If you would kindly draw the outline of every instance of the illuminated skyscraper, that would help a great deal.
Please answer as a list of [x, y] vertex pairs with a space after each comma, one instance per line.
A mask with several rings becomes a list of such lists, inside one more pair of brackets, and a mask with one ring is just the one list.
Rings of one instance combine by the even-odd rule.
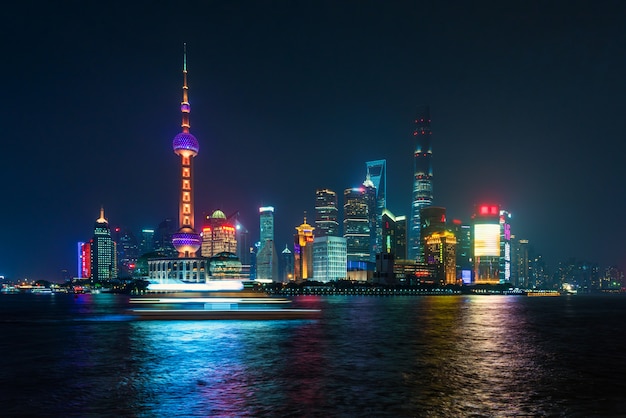
[[188, 100], [187, 70], [186, 59], [186, 47], [183, 58], [183, 93], [181, 105], [182, 121], [181, 126], [183, 131], [175, 136], [172, 143], [174, 153], [181, 157], [181, 184], [179, 206], [179, 229], [172, 237], [172, 243], [178, 252], [179, 258], [192, 258], [196, 256], [196, 252], [201, 246], [201, 238], [194, 228], [193, 180], [193, 158], [199, 153], [199, 144], [197, 139], [190, 132], [190, 123], [189, 119], [190, 109], [190, 104]]
[[500, 283], [510, 283], [513, 269], [512, 261], [511, 234], [511, 213], [505, 210], [500, 210], [499, 214], [500, 216], [499, 220], [500, 228], [500, 261], [499, 265], [500, 279]]
[[420, 246], [423, 248], [426, 243], [427, 238], [434, 232], [443, 232], [446, 228], [446, 209], [442, 207], [429, 206], [427, 207], [423, 207], [420, 211], [420, 220], [421, 224], [420, 229]]
[[166, 218], [158, 224], [153, 234], [154, 236], [154, 242], [153, 251], [157, 252], [168, 257], [178, 257], [178, 252], [172, 243], [172, 236], [178, 228], [177, 223], [170, 218]]
[[386, 207], [386, 160], [379, 160], [366, 162], [367, 175], [375, 187], [376, 193], [376, 211], [375, 240], [375, 253], [382, 252], [383, 245], [382, 240], [382, 216], [383, 212]]
[[274, 207], [268, 206], [259, 208], [260, 226], [260, 240], [262, 246], [265, 241], [274, 241]]
[[114, 230], [113, 238], [116, 244], [117, 252], [117, 264], [118, 276], [121, 278], [126, 278], [131, 277], [139, 256], [139, 245], [133, 233], [126, 228], [116, 227]]
[[294, 280], [294, 256], [292, 252], [288, 248], [286, 244], [284, 249], [281, 254], [281, 272], [280, 277], [283, 283], [289, 282]]
[[367, 205], [369, 230], [369, 261], [374, 263], [376, 254], [380, 251], [380, 241], [382, 241], [382, 235], [380, 240], [378, 240], [377, 232], [379, 221], [377, 210], [376, 189], [368, 174], [366, 174], [366, 178], [363, 183], [364, 197]]
[[153, 229], [147, 229], [143, 228], [141, 232], [141, 241], [139, 244], [139, 254], [140, 256], [147, 253], [154, 251], [154, 240], [155, 238]]
[[278, 256], [275, 248], [274, 237], [274, 208], [270, 206], [259, 208], [260, 218], [260, 246], [258, 254], [256, 256], [256, 279], [261, 280], [266, 280], [279, 281], [278, 274]]
[[430, 111], [428, 105], [419, 111], [415, 123], [415, 128], [413, 135], [415, 140], [414, 163], [414, 173], [412, 199], [411, 216], [409, 230], [408, 258], [412, 260], [421, 259], [423, 255], [420, 243], [420, 229], [421, 225], [420, 214], [420, 210], [424, 207], [432, 205], [433, 199], [433, 187], [432, 183], [433, 177], [432, 163], [431, 124]]
[[394, 216], [388, 209], [384, 209], [382, 219], [382, 253], [393, 254], [394, 259], [406, 260], [406, 215]]
[[322, 237], [316, 237], [313, 243], [313, 280], [323, 282], [342, 280], [347, 277], [346, 239], [342, 237], [330, 236], [324, 236]]
[[438, 280], [440, 285], [450, 285], [459, 283], [456, 272], [456, 253], [457, 241], [454, 233], [444, 230], [437, 232], [433, 232], [427, 235], [424, 244], [424, 248], [425, 260], [427, 264], [435, 266]]
[[457, 241], [456, 258], [457, 279], [462, 281], [463, 284], [472, 284], [472, 272], [473, 268], [472, 263], [472, 256], [473, 252], [472, 245], [472, 232], [471, 225], [463, 224], [461, 220], [454, 219], [451, 225], [451, 229], [454, 233]]
[[116, 250], [115, 243], [112, 239], [107, 219], [104, 216], [104, 209], [101, 207], [100, 217], [96, 220], [94, 228], [94, 234], [91, 243], [91, 274], [90, 278], [94, 280], [103, 280], [117, 278], [117, 273]]
[[365, 188], [363, 187], [345, 189], [344, 194], [344, 214], [343, 218], [344, 232], [344, 237], [347, 243], [347, 262], [367, 262], [370, 258], [370, 235], [369, 206]]
[[529, 240], [525, 239], [519, 239], [515, 241], [514, 250], [514, 262], [516, 265], [515, 269], [517, 273], [513, 281], [513, 284], [521, 288], [529, 288], [530, 284], [529, 275], [530, 271], [529, 264]]
[[339, 230], [337, 200], [336, 192], [328, 189], [317, 189], [316, 192], [315, 211], [316, 215], [315, 224], [315, 237], [332, 236], [339, 236]]
[[89, 278], [92, 276], [91, 271], [91, 252], [92, 240], [86, 242], [79, 242], [79, 251], [78, 256], [79, 260], [78, 271], [78, 278]]
[[306, 214], [303, 222], [300, 226], [296, 227], [297, 232], [294, 237], [294, 259], [295, 263], [294, 268], [295, 281], [301, 281], [313, 278], [313, 256], [314, 228], [306, 222]]
[[219, 253], [226, 252], [236, 254], [237, 250], [236, 227], [230, 223], [224, 213], [220, 210], [215, 210], [212, 215], [206, 217], [205, 224], [202, 230], [202, 248], [201, 252], [203, 257], [211, 257]]
[[479, 284], [496, 284], [500, 283], [500, 264], [501, 248], [500, 243], [501, 237], [500, 228], [500, 211], [498, 205], [480, 205], [472, 218], [473, 228], [474, 279], [474, 283]]

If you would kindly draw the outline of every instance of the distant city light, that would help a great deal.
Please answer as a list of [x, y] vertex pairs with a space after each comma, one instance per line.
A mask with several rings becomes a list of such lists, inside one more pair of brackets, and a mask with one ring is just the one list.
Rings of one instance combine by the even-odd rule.
[[228, 291], [226, 290], [235, 291], [242, 290], [244, 286], [242, 281], [238, 280], [217, 280], [213, 281], [208, 281], [205, 283], [152, 283], [148, 285], [148, 290], [161, 291]]

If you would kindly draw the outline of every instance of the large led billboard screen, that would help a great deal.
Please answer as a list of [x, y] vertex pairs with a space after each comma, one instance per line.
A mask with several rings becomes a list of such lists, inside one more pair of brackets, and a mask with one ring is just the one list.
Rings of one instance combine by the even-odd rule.
[[476, 224], [474, 227], [474, 257], [489, 256], [500, 256], [500, 224]]

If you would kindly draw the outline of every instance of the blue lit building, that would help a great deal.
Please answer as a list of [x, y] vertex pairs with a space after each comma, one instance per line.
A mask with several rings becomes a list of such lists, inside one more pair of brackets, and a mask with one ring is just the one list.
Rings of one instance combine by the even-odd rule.
[[259, 208], [260, 220], [260, 247], [256, 257], [256, 279], [266, 281], [280, 281], [278, 275], [278, 257], [274, 241], [274, 208], [270, 206]]
[[375, 241], [373, 245], [374, 249], [374, 255], [382, 251], [383, 246], [382, 239], [382, 214], [386, 207], [386, 160], [382, 159], [383, 160], [368, 161], [366, 164], [367, 176], [374, 186], [376, 193], [376, 221], [374, 229]]
[[420, 211], [423, 207], [431, 206], [433, 201], [433, 181], [431, 131], [431, 125], [430, 110], [428, 106], [424, 106], [419, 112], [415, 122], [415, 127], [413, 135], [415, 141], [414, 162], [414, 171], [411, 214], [409, 229], [408, 246], [408, 259], [413, 260], [421, 260], [423, 257], [423, 251], [420, 239], [420, 230], [421, 226]]
[[346, 239], [342, 237], [330, 236], [325, 236], [321, 237], [316, 237], [313, 243], [313, 280], [321, 282], [327, 282], [345, 279], [347, 276], [347, 266]]

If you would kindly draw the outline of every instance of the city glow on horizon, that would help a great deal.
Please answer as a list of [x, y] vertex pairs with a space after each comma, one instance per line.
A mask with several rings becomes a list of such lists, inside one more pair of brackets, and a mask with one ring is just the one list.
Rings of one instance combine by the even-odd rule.
[[212, 281], [208, 281], [204, 283], [152, 283], [148, 285], [148, 290], [157, 291], [238, 291], [243, 289], [243, 280], [214, 280]]

